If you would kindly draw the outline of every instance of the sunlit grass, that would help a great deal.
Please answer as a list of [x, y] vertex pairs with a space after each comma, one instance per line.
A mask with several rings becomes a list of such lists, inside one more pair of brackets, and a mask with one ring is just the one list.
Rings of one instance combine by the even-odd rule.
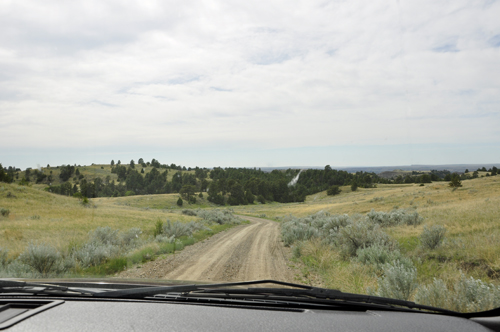
[[[114, 229], [126, 230], [135, 227], [141, 228], [145, 236], [152, 235], [155, 221], [159, 218], [163, 220], [169, 219], [182, 221], [198, 220], [200, 218], [182, 215], [179, 208], [172, 210], [150, 209], [138, 206], [132, 206], [137, 197], [149, 197], [147, 196], [139, 196], [115, 198], [104, 198], [90, 199], [89, 207], [83, 206], [79, 200], [75, 198], [53, 194], [31, 187], [1, 183], [0, 188], [0, 207], [8, 208], [11, 212], [8, 217], [0, 217], [0, 246], [9, 249], [11, 256], [16, 256], [22, 252], [29, 242], [38, 242], [50, 244], [59, 249], [65, 248], [69, 242], [82, 242], [86, 239], [88, 232], [98, 227], [108, 226]], [[178, 195], [160, 195], [163, 200], [167, 201], [176, 200]]]
[[[435, 277], [441, 278], [451, 285], [458, 280], [460, 271], [485, 281], [499, 284], [500, 274], [500, 176], [461, 181], [464, 186], [454, 190], [448, 186], [448, 182], [437, 182], [421, 186], [417, 184], [380, 185], [376, 188], [367, 189], [359, 188], [357, 192], [352, 192], [349, 187], [342, 187], [341, 194], [332, 197], [323, 192], [308, 196], [305, 203], [283, 204], [277, 203], [235, 207], [235, 213], [254, 215], [265, 214], [269, 218], [279, 219], [289, 214], [299, 217], [310, 215], [322, 210], [334, 214], [365, 214], [372, 209], [379, 211], [389, 211], [395, 208], [406, 209], [415, 209], [424, 219], [424, 223], [416, 227], [403, 225], [384, 229], [399, 242], [400, 250], [414, 261], [418, 271], [418, 281], [425, 284], [431, 282]], [[306, 266], [322, 277], [325, 286], [345, 291], [366, 293], [366, 287], [375, 287], [378, 276], [366, 266], [342, 260], [337, 252], [330, 247], [315, 243], [307, 243], [301, 249], [302, 255], [300, 259]], [[447, 229], [445, 243], [439, 248], [432, 250], [423, 250], [420, 246], [419, 238], [424, 226], [443, 225]]]

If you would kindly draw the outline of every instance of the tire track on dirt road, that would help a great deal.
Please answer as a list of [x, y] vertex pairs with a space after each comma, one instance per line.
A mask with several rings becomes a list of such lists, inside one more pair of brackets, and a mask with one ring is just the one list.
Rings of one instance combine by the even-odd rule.
[[263, 279], [272, 279], [294, 282], [294, 273], [288, 265], [288, 258], [289, 252], [283, 245], [280, 239], [279, 223], [272, 221], [255, 217], [239, 216], [240, 218], [248, 220], [251, 224], [238, 225], [224, 232], [219, 233], [203, 241], [187, 247], [180, 252], [169, 256], [165, 259], [157, 260], [143, 264], [140, 268], [124, 271], [118, 276], [128, 278], [157, 278], [173, 280], [212, 281], [224, 282]]

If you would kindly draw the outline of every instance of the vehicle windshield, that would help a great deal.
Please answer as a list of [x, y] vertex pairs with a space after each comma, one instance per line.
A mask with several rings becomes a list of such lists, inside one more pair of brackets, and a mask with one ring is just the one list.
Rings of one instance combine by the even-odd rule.
[[269, 279], [408, 301], [460, 312], [475, 312], [500, 307], [500, 147], [500, 1], [437, 1], [230, 1], [43, 1], [23, 0], [0, 2], [0, 278], [51, 279], [85, 278], [165, 281], [230, 282]]

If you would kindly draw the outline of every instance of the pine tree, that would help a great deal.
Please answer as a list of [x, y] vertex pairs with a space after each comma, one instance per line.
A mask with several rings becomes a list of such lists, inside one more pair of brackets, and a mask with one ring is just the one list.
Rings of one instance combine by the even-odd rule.
[[450, 183], [449, 184], [450, 187], [455, 187], [453, 188], [462, 187], [462, 185], [459, 175], [455, 173], [453, 174], [452, 174]]

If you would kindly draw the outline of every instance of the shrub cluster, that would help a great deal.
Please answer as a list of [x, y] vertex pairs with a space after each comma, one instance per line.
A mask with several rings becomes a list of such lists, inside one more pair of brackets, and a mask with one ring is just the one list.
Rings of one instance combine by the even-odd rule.
[[500, 306], [500, 286], [486, 283], [478, 279], [472, 277], [468, 278], [461, 272], [460, 278], [452, 287], [448, 288], [443, 280], [439, 279], [434, 279], [433, 283], [419, 288], [415, 296], [415, 301], [421, 304], [449, 309], [460, 312], [473, 312], [489, 310]]
[[[114, 271], [112, 265], [121, 267], [126, 266], [127, 259], [123, 257], [132, 250], [152, 241], [161, 242], [160, 247], [165, 249], [164, 253], [182, 249], [183, 245], [195, 243], [192, 234], [201, 230], [210, 230], [209, 225], [214, 224], [237, 224], [241, 222], [240, 218], [234, 216], [230, 210], [200, 210], [196, 211], [186, 210], [199, 216], [202, 220], [185, 223], [167, 221], [165, 225], [159, 218], [155, 224], [154, 236], [144, 241], [140, 236], [142, 232], [139, 228], [132, 228], [126, 231], [121, 231], [107, 227], [99, 227], [89, 232], [88, 239], [84, 244], [72, 246], [67, 252], [61, 252], [50, 245], [31, 243], [20, 256], [13, 260], [8, 260], [8, 251], [0, 247], [0, 277], [24, 277], [28, 278], [45, 277], [64, 273], [74, 268], [89, 268], [106, 264], [104, 272], [108, 273], [106, 269], [110, 268]], [[178, 239], [182, 237], [188, 237], [185, 239]]]
[[11, 261], [8, 260], [8, 251], [4, 249], [0, 248], [0, 276], [5, 277], [25, 277], [29, 278], [44, 277], [61, 274], [68, 271], [78, 265], [85, 268], [102, 264], [113, 259], [116, 259], [144, 242], [138, 236], [143, 232], [138, 228], [132, 228], [127, 231], [120, 232], [109, 227], [99, 227], [93, 231], [89, 232], [89, 237], [88, 241], [78, 247], [74, 247], [66, 253], [62, 253], [55, 248], [46, 244], [30, 243], [23, 253], [15, 259]]
[[423, 221], [423, 217], [419, 216], [418, 212], [410, 210], [396, 209], [389, 212], [377, 212], [372, 209], [367, 215], [367, 218], [371, 221], [385, 227], [389, 226], [406, 225], [411, 225], [415, 226], [420, 225]]
[[[309, 240], [313, 238], [319, 238], [324, 242], [338, 248], [345, 258], [356, 257], [359, 250], [365, 250], [373, 246], [384, 252], [390, 252], [397, 248], [396, 242], [389, 237], [383, 229], [383, 227], [403, 224], [410, 225], [422, 222], [422, 217], [419, 216], [417, 212], [410, 212], [403, 210], [395, 210], [389, 213], [377, 212], [372, 211], [365, 216], [357, 215], [350, 216], [346, 215], [331, 215], [322, 211], [304, 218], [297, 218], [292, 216], [288, 216], [283, 219], [281, 230], [282, 236], [285, 246], [291, 246], [294, 242]], [[367, 257], [367, 252], [362, 251], [363, 255]]]
[[136, 247], [143, 243], [138, 236], [143, 232], [138, 228], [132, 228], [127, 231], [120, 232], [109, 227], [99, 227], [89, 233], [89, 240], [79, 248], [73, 251], [72, 256], [82, 267], [87, 267], [100, 265], [111, 258], [117, 257]]
[[226, 224], [239, 224], [243, 221], [240, 218], [233, 215], [232, 210], [228, 209], [222, 209], [224, 210], [218, 209], [206, 210], [198, 209], [196, 212], [197, 216], [201, 218], [205, 223], [216, 223], [221, 225]]
[[373, 295], [389, 298], [393, 298], [403, 300], [409, 300], [417, 288], [418, 287], [417, 280], [417, 271], [410, 260], [403, 260], [401, 261], [397, 260], [393, 262], [384, 264], [382, 268], [383, 272], [383, 276], [378, 279], [378, 292], [374, 293], [369, 290]]
[[161, 235], [156, 235], [156, 240], [159, 242], [167, 242], [172, 243], [175, 239], [184, 236], [188, 236], [186, 237], [192, 236], [193, 233], [199, 230], [206, 229], [210, 229], [203, 224], [203, 223], [192, 221], [188, 223], [182, 223], [178, 221], [172, 222], [168, 219], [167, 222], [163, 227]]
[[190, 216], [197, 216], [197, 214], [194, 210], [188, 209], [184, 209], [183, 211], [182, 209], [182, 214]]
[[424, 230], [420, 236], [420, 241], [422, 246], [427, 249], [434, 249], [440, 246], [444, 239], [446, 231], [446, 227], [439, 225], [435, 225], [430, 227], [424, 226]]

